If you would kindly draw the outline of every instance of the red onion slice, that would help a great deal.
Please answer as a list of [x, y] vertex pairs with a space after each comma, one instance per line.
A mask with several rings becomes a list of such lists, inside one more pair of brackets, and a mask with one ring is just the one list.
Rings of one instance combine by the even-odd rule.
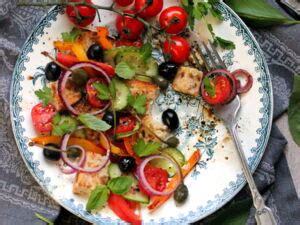
[[[67, 165], [66, 160], [68, 160], [70, 161], [67, 156], [67, 153], [61, 153], [62, 157], [59, 161], [59, 166], [61, 170], [64, 174], [72, 174], [76, 172], [77, 172], [77, 170], [68, 166], [68, 163]], [[76, 164], [80, 167], [82, 167], [85, 162], [86, 158], [86, 152], [81, 146], [77, 145], [71, 145], [73, 146], [68, 146], [67, 149], [72, 148], [76, 148], [80, 150], [81, 152], [81, 156], [79, 162]]]
[[[170, 195], [171, 194], [175, 191], [178, 186], [182, 181], [183, 178], [182, 177], [181, 169], [177, 163], [169, 157], [168, 157], [164, 155], [152, 155], [143, 160], [141, 164], [138, 166], [136, 174], [139, 180], [143, 186], [143, 188], [153, 195], [162, 196]], [[169, 191], [163, 192], [158, 191], [151, 187], [151, 186], [148, 182], [145, 176], [144, 170], [147, 164], [154, 159], [164, 159], [169, 162], [173, 164], [176, 169], [178, 174], [180, 175], [179, 178], [178, 183], [173, 189]]]
[[[242, 69], [235, 70], [232, 74], [236, 80], [237, 82], [237, 93], [245, 93], [249, 91], [252, 87], [253, 83], [253, 78], [251, 74], [247, 71]], [[242, 78], [243, 78], [247, 81], [246, 82], [242, 87], [239, 77]]]
[[[100, 165], [94, 168], [82, 168], [80, 165], [73, 162], [68, 159], [66, 152], [61, 153], [63, 161], [71, 168], [79, 172], [88, 173], [94, 173], [98, 172], [106, 166], [109, 161], [110, 149], [110, 145], [109, 145], [106, 150], [107, 150], [103, 160]], [[68, 142], [71, 135], [72, 134], [65, 134], [63, 137], [61, 144], [61, 150], [66, 151]], [[104, 137], [106, 138], [105, 134]], [[109, 142], [108, 140], [105, 141]]]
[[[60, 77], [58, 83], [58, 93], [62, 101], [68, 110], [74, 115], [78, 115], [80, 114], [67, 100], [65, 95], [64, 94], [65, 87], [68, 79], [69, 77], [72, 73], [70, 70], [74, 71], [74, 70], [82, 68], [91, 68], [99, 72], [104, 76], [108, 83], [112, 82], [110, 78], [104, 70], [95, 64], [90, 62], [82, 62], [74, 65], [68, 70], [63, 74]], [[95, 115], [104, 112], [110, 105], [110, 103], [108, 103], [105, 107], [101, 109], [94, 112], [92, 112], [89, 114]]]

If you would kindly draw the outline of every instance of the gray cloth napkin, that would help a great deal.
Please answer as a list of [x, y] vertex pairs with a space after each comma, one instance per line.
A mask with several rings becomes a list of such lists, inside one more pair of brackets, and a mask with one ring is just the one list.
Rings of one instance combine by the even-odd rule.
[[[0, 209], [0, 225], [7, 225], [24, 224], [22, 225], [45, 224], [34, 217], [35, 212], [39, 213], [50, 219], [56, 219], [56, 224], [67, 225], [88, 224], [60, 207], [48, 196], [42, 190], [29, 173], [22, 160], [14, 140], [9, 117], [9, 88], [14, 65], [24, 41], [40, 18], [45, 13], [45, 9], [26, 7], [28, 8], [15, 8], [15, 0], [0, 0]], [[259, 187], [263, 192], [269, 206], [274, 210], [276, 218], [280, 225], [292, 225], [300, 224], [300, 206], [283, 152], [286, 141], [278, 129], [274, 125], [265, 155], [255, 174], [255, 179]], [[300, 74], [300, 47], [295, 36], [299, 39], [300, 31], [299, 26], [292, 26], [267, 30], [253, 31], [264, 52], [271, 72], [274, 89], [274, 118], [279, 117], [286, 109], [292, 85], [292, 78], [295, 73]], [[248, 223], [255, 224], [254, 219], [250, 216]], [[237, 197], [245, 195], [247, 187]]]

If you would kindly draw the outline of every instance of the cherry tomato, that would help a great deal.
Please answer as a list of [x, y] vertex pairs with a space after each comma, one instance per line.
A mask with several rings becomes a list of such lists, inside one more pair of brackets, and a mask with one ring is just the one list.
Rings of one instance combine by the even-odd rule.
[[93, 86], [93, 84], [98, 82], [99, 83], [105, 83], [104, 79], [95, 77], [95, 78], [90, 78], [86, 84], [86, 88], [88, 101], [90, 105], [97, 108], [101, 108], [105, 106], [106, 102], [107, 101], [100, 100], [97, 96], [98, 94], [96, 90]]
[[140, 47], [144, 44], [143, 43], [141, 39], [139, 39], [135, 41], [126, 40], [120, 39], [122, 40], [117, 40], [115, 44], [116, 44], [116, 47], [123, 46], [129, 46]]
[[128, 203], [122, 196], [111, 193], [109, 198], [108, 201], [108, 205], [111, 210], [121, 219], [131, 224], [136, 225], [140, 225], [141, 223], [141, 219], [139, 215], [135, 214], [133, 209], [132, 209]]
[[167, 33], [172, 34], [176, 34], [182, 31], [186, 28], [188, 20], [188, 16], [186, 12], [182, 7], [176, 6], [171, 6], [173, 7], [166, 8], [161, 14], [159, 20], [161, 26]]
[[213, 88], [215, 89], [215, 94], [214, 96], [210, 96], [208, 92], [204, 89], [202, 92], [202, 96], [204, 100], [205, 101], [209, 104], [213, 105], [226, 103], [229, 98], [231, 94], [232, 88], [230, 80], [226, 77], [221, 75], [219, 75], [214, 78], [211, 79], [211, 83], [212, 87]]
[[116, 133], [121, 133], [128, 132], [133, 130], [136, 124], [136, 119], [134, 117], [130, 116], [122, 116], [124, 117], [120, 117], [119, 122], [119, 124], [116, 129]]
[[39, 103], [32, 108], [31, 115], [34, 128], [39, 132], [43, 133], [50, 132], [52, 129], [52, 120], [55, 114], [56, 114], [56, 110], [54, 106], [50, 104], [44, 107], [42, 103]]
[[[144, 30], [144, 24], [138, 20], [129, 16], [121, 16], [119, 15], [116, 20], [116, 26], [117, 30], [120, 35], [122, 39], [132, 40], [133, 41], [138, 39]], [[132, 10], [127, 10], [126, 13], [132, 14], [136, 13]]]
[[[149, 165], [147, 165], [144, 170], [145, 176], [148, 182], [152, 188], [158, 191], [163, 191], [166, 187], [166, 185], [168, 181], [168, 174], [166, 170]], [[140, 183], [139, 182], [139, 187], [142, 192], [150, 196], [151, 196], [151, 193], [144, 189], [143, 185]]]
[[[74, 7], [69, 5], [66, 9], [66, 14], [67, 14], [70, 21], [74, 24], [81, 27], [85, 27], [91, 24], [94, 20], [96, 16], [96, 9], [89, 6], [79, 5]], [[91, 0], [87, 0], [84, 2], [91, 4], [92, 4], [92, 1]], [[82, 0], [71, 0], [71, 2], [79, 2]]]
[[150, 0], [136, 0], [135, 3], [135, 8], [138, 13], [139, 11], [139, 16], [146, 19], [150, 19], [150, 18], [154, 17], [159, 14], [163, 7], [163, 0], [152, 0], [152, 3], [148, 6], [147, 7], [147, 2]]
[[174, 36], [169, 39], [171, 40], [166, 40], [163, 45], [163, 51], [164, 53], [169, 55], [172, 62], [180, 64], [184, 63], [188, 58], [190, 53], [190, 46], [188, 41], [182, 37], [178, 36]]
[[116, 4], [118, 4], [120, 6], [124, 7], [128, 6], [132, 4], [134, 0], [115, 0]]

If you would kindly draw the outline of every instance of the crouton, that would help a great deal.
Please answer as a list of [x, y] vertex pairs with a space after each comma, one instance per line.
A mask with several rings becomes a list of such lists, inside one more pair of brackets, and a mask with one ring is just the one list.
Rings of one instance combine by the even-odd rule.
[[180, 67], [180, 68], [177, 73], [173, 82], [172, 86], [174, 90], [182, 93], [194, 96], [198, 96], [200, 93], [200, 88], [202, 80], [203, 74], [202, 72], [194, 68], [188, 67]]
[[141, 139], [142, 137], [146, 142], [153, 141], [159, 142], [155, 136], [145, 128], [145, 126], [151, 130], [153, 132], [159, 137], [162, 139], [166, 139], [166, 138], [169, 134], [167, 126], [164, 125], [164, 124], [154, 121], [151, 115], [146, 115], [142, 120], [142, 124], [144, 125], [139, 133]]

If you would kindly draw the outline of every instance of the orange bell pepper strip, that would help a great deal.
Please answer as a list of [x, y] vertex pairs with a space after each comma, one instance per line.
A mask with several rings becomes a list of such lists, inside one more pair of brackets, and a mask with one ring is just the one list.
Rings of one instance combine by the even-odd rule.
[[[186, 177], [192, 170], [200, 159], [201, 158], [201, 154], [199, 150], [198, 150], [194, 152], [187, 162], [182, 168], [182, 171], [183, 177]], [[148, 209], [152, 212], [159, 207], [165, 203], [171, 196], [172, 195], [167, 195], [165, 196], [155, 196], [152, 198], [152, 202], [148, 207]], [[179, 178], [178, 179], [178, 174], [171, 179], [166, 188], [165, 191], [168, 191], [173, 190], [177, 183]]]
[[98, 41], [101, 46], [106, 50], [108, 50], [112, 48], [113, 48], [113, 44], [111, 40], [110, 41], [108, 37], [109, 33], [109, 32], [107, 28], [105, 27], [97, 27], [96, 29], [97, 31]]
[[132, 156], [136, 157], [136, 155], [133, 149], [133, 146], [135, 142], [135, 137], [134, 137], [135, 135], [128, 137], [126, 137], [123, 139], [126, 151], [127, 151], [130, 156]]
[[55, 41], [54, 41], [54, 47], [59, 50], [62, 51], [72, 50], [73, 44], [72, 42]]
[[[106, 154], [106, 150], [100, 147], [88, 140], [81, 138], [70, 137], [68, 144], [69, 145], [78, 145], [82, 147], [88, 152], [98, 153], [99, 154], [104, 155]], [[32, 140], [32, 142], [42, 145], [53, 144], [55, 144], [60, 145], [62, 137], [58, 136], [41, 136], [30, 139]]]

